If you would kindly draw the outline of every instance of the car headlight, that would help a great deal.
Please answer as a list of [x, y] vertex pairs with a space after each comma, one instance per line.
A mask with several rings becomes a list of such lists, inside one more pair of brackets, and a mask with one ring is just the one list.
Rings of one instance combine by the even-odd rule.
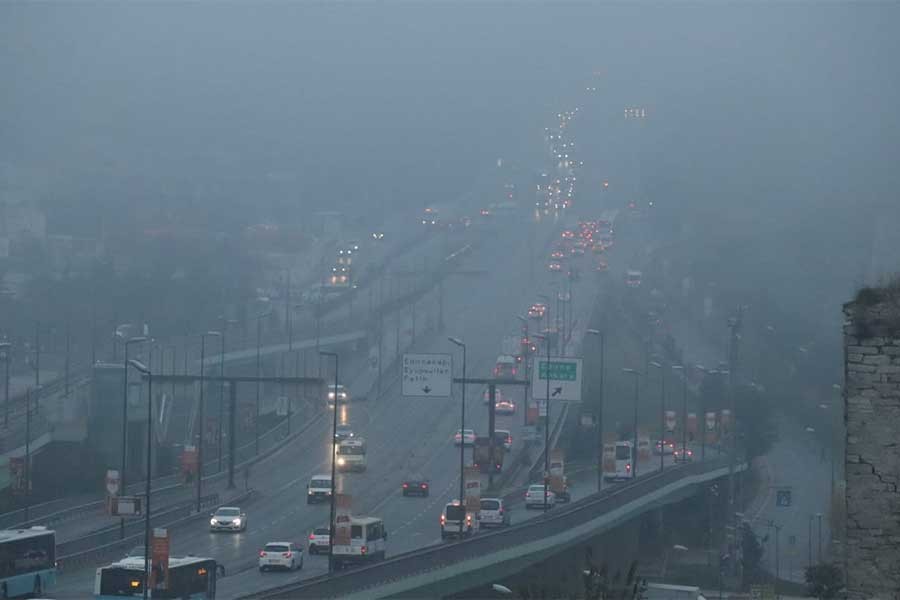
[[241, 520], [240, 518], [236, 518], [233, 523], [238, 526], [242, 525], [241, 524]]
[[313, 495], [313, 491], [311, 489], [309, 490], [308, 491], [308, 495]]
[[218, 523], [218, 521], [214, 518], [210, 520], [210, 525], [217, 525]]
[[342, 466], [345, 465], [345, 461], [346, 462], [344, 458], [340, 458], [339, 460], [338, 458], [338, 465]]

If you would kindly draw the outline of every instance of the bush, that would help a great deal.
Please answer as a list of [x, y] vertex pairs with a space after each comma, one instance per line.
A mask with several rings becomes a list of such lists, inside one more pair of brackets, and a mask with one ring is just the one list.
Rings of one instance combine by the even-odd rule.
[[826, 599], [837, 598], [842, 588], [842, 575], [840, 570], [834, 563], [822, 563], [808, 567], [805, 571], [805, 578], [809, 594], [820, 599]]

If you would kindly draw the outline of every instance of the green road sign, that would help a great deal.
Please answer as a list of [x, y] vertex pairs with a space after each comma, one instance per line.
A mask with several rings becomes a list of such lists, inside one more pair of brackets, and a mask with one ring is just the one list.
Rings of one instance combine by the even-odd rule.
[[[573, 362], [555, 362], [550, 360], [550, 375], [549, 379], [552, 381], [577, 381], [577, 363]], [[544, 380], [548, 379], [547, 375], [548, 367], [547, 361], [539, 361], [539, 379]]]

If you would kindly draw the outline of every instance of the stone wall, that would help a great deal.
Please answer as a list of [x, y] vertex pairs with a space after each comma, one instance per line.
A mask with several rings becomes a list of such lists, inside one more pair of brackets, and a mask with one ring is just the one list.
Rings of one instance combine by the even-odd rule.
[[845, 359], [844, 415], [846, 427], [845, 463], [847, 484], [846, 495], [845, 565], [849, 598], [900, 599], [900, 464], [900, 303], [895, 299], [881, 297], [874, 303], [859, 301], [845, 305], [844, 343]]

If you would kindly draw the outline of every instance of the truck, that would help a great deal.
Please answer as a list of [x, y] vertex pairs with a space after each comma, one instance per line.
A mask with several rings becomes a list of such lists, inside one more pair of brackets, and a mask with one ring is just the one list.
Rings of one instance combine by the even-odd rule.
[[502, 471], [503, 462], [505, 454], [505, 449], [502, 441], [495, 440], [493, 446], [493, 458], [491, 452], [491, 441], [489, 437], [478, 437], [475, 441], [473, 452], [473, 465], [483, 473], [490, 473], [492, 468], [494, 473], [498, 473]]
[[550, 456], [550, 468], [549, 472], [550, 480], [550, 488], [554, 493], [558, 501], [563, 502], [569, 502], [570, 496], [568, 490], [567, 479], [564, 470], [565, 468], [564, 451], [558, 448], [552, 450]]

